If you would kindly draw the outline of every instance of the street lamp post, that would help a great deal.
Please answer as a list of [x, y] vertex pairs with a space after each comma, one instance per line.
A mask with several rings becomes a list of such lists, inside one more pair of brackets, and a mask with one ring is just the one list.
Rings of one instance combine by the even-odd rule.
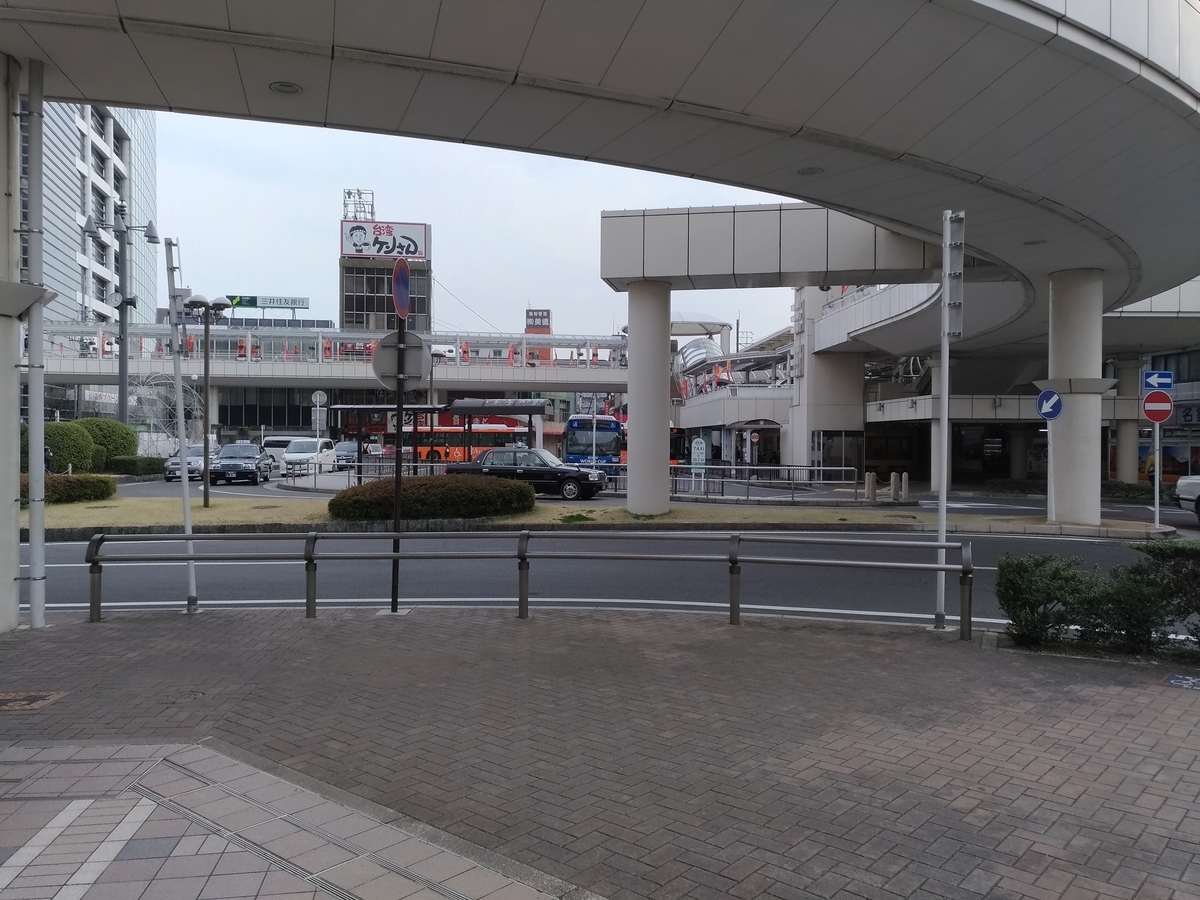
[[203, 424], [203, 458], [202, 462], [203, 506], [209, 509], [210, 501], [210, 358], [211, 354], [210, 329], [213, 312], [219, 314], [232, 306], [226, 298], [217, 298], [211, 301], [199, 296], [194, 296], [185, 303], [187, 307], [203, 316], [204, 332], [203, 363], [203, 402], [202, 406]]
[[114, 221], [111, 226], [103, 222], [98, 223], [89, 215], [86, 220], [83, 229], [85, 235], [94, 239], [99, 237], [101, 227], [111, 227], [118, 244], [120, 299], [117, 305], [119, 325], [118, 344], [118, 420], [128, 426], [129, 374], [128, 327], [128, 309], [136, 305], [136, 298], [131, 291], [129, 253], [130, 247], [129, 232], [143, 231], [146, 242], [152, 245], [160, 244], [160, 240], [152, 219], [144, 226], [128, 226], [124, 218], [125, 211], [124, 204], [118, 204], [115, 212]]

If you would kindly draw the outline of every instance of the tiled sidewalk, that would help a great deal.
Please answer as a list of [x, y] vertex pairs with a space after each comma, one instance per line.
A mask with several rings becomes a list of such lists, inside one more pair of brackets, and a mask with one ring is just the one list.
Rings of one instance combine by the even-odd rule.
[[[92, 625], [79, 613], [55, 613], [52, 628], [0, 635], [0, 742], [124, 744], [136, 741], [200, 745], [553, 896], [576, 900], [586, 890], [614, 900], [852, 900], [1200, 900], [1200, 691], [1161, 684], [1166, 674], [1200, 676], [1196, 665], [1079, 659], [997, 650], [995, 642], [943, 641], [920, 629], [747, 616], [739, 629], [717, 616], [540, 608], [526, 621], [498, 609], [419, 609], [399, 618], [366, 608], [327, 610], [307, 621], [298, 610], [112, 614]], [[159, 796], [158, 814], [184, 815], [169, 804], [188, 800], [211, 827], [188, 820], [180, 836], [236, 830], [302, 871], [334, 883], [334, 873], [386, 867], [384, 851], [306, 820], [260, 796], [269, 809], [214, 790], [176, 748], [169, 760], [193, 771], [194, 791], [170, 763], [159, 763], [143, 788]], [[65, 808], [77, 777], [48, 768], [41, 791], [58, 798], [12, 847], [20, 847]], [[314, 838], [326, 842], [328, 857], [303, 858]], [[265, 857], [247, 852], [242, 859], [266, 876]], [[95, 777], [121, 780], [135, 774], [109, 769]], [[216, 868], [207, 879], [248, 873]], [[102, 878], [127, 866], [115, 858]], [[797, 595], [813, 589], [798, 578]]]
[[197, 745], [14, 747], [0, 749], [0, 900], [325, 900], [551, 900], [550, 896], [489, 868], [251, 766]]

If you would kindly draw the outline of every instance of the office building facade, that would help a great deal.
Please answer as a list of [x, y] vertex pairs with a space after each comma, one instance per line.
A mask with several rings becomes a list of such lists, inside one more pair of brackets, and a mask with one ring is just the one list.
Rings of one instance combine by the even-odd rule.
[[[128, 293], [139, 301], [131, 311], [130, 322], [154, 322], [157, 281], [157, 252], [136, 231], [130, 234], [130, 285], [127, 293], [119, 286], [120, 247], [111, 229], [119, 203], [126, 205], [125, 221], [132, 226], [144, 226], [157, 216], [156, 125], [155, 112], [70, 103], [46, 103], [44, 125], [44, 282], [58, 297], [46, 310], [46, 320], [83, 322], [115, 320], [118, 294]], [[22, 124], [22, 175], [28, 176], [27, 121]], [[84, 225], [89, 215], [97, 225], [97, 235], [84, 235]], [[22, 277], [27, 276], [27, 241], [22, 244]], [[22, 196], [22, 218], [24, 222], [27, 204]]]

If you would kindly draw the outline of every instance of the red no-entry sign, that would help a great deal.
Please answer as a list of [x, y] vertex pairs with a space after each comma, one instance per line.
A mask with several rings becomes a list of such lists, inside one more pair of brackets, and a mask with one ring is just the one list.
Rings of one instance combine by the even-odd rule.
[[1142, 402], [1143, 415], [1152, 422], [1161, 423], [1170, 418], [1173, 412], [1173, 402], [1171, 396], [1162, 390], [1154, 390], [1145, 395]]

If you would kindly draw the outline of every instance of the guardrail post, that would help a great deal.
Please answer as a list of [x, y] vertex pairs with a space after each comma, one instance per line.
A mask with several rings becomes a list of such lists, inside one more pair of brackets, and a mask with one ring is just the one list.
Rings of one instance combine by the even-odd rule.
[[730, 535], [729, 554], [729, 613], [731, 625], [740, 625], [740, 581], [741, 567], [738, 561], [738, 554], [740, 542], [740, 536], [737, 532]]
[[99, 532], [90, 539], [84, 560], [90, 563], [89, 570], [89, 622], [94, 623], [102, 621], [101, 611], [102, 597], [102, 565], [99, 559], [99, 552], [106, 535]]
[[306, 591], [305, 618], [312, 619], [317, 617], [317, 581], [317, 564], [315, 556], [315, 545], [320, 533], [310, 532], [307, 536], [304, 549]]
[[960, 575], [960, 640], [967, 641], [972, 641], [972, 628], [973, 572], [971, 546], [970, 542], [964, 542], [961, 547], [962, 561], [962, 571]]
[[517, 552], [518, 562], [518, 619], [525, 619], [529, 618], [529, 561], [527, 557], [528, 545], [530, 534], [528, 530], [522, 530], [519, 535]]

